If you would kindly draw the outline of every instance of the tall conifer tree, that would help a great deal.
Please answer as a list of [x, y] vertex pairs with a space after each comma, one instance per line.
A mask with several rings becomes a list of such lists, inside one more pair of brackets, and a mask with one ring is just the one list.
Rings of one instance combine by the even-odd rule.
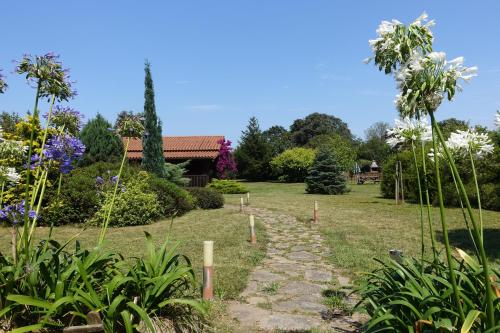
[[144, 116], [144, 123], [145, 129], [142, 142], [143, 146], [143, 150], [142, 165], [144, 169], [157, 175], [163, 177], [165, 173], [165, 162], [163, 154], [163, 145], [161, 124], [157, 117], [155, 106], [153, 84], [150, 67], [150, 63], [146, 60], [145, 67], [145, 93]]

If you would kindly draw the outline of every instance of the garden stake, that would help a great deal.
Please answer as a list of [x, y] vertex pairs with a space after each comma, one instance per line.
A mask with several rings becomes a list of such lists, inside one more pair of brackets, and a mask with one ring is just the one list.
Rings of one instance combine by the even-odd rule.
[[213, 241], [204, 241], [203, 246], [204, 244], [204, 255], [203, 278], [203, 300], [211, 300], [214, 298], [213, 287]]
[[240, 213], [243, 213], [244, 200], [243, 197], [240, 197]]
[[247, 206], [251, 205], [250, 204], [250, 194], [251, 193], [247, 192]]
[[255, 222], [254, 217], [251, 213], [249, 216], [250, 234], [250, 242], [251, 244], [255, 244], [257, 243], [255, 231]]
[[318, 222], [318, 202], [316, 201], [314, 201], [313, 218], [313, 222], [316, 223]]

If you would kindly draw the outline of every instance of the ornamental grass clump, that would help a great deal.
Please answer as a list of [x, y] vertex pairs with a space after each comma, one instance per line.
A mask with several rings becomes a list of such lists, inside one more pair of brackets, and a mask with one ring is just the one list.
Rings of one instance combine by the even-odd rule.
[[[416, 128], [424, 126], [413, 126], [411, 118], [421, 122], [430, 117], [431, 131], [430, 137], [427, 128], [421, 135], [422, 164], [426, 161], [424, 138], [431, 141], [434, 173], [446, 259], [442, 261], [434, 245], [434, 236], [431, 228], [433, 262], [424, 262], [423, 193], [419, 187], [421, 225], [422, 257], [418, 264], [407, 258], [400, 264], [393, 262], [384, 267], [382, 272], [373, 274], [368, 285], [361, 289], [364, 304], [370, 309], [371, 319], [368, 325], [370, 331], [420, 331], [433, 327], [433, 331], [490, 332], [500, 332], [500, 290], [493, 282], [499, 275], [490, 268], [483, 241], [483, 228], [481, 208], [479, 203], [479, 219], [472, 209], [467, 192], [455, 162], [455, 158], [469, 158], [472, 172], [476, 173], [474, 160], [491, 152], [492, 148], [486, 136], [470, 131], [455, 133], [446, 141], [436, 120], [435, 113], [445, 98], [452, 101], [461, 87], [459, 81], [469, 82], [476, 74], [477, 68], [463, 66], [464, 58], [460, 57], [447, 61], [445, 52], [433, 52], [432, 21], [428, 21], [425, 13], [411, 24], [406, 25], [396, 20], [382, 22], [377, 31], [378, 38], [369, 41], [374, 55], [366, 61], [374, 60], [376, 66], [387, 74], [393, 74], [399, 91], [395, 103], [400, 115], [403, 119], [390, 134], [389, 142], [395, 144], [410, 140], [414, 156], [416, 157], [414, 142], [419, 139], [418, 135], [407, 136]], [[464, 222], [476, 247], [477, 263], [457, 250], [463, 260], [457, 260], [448, 238], [448, 225], [444, 205], [440, 163], [446, 164], [450, 170], [462, 203]], [[418, 182], [427, 191], [428, 176], [424, 164], [423, 179]], [[428, 222], [432, 229], [432, 222], [429, 199], [426, 194]], [[475, 175], [476, 192], [479, 196], [479, 186]]]

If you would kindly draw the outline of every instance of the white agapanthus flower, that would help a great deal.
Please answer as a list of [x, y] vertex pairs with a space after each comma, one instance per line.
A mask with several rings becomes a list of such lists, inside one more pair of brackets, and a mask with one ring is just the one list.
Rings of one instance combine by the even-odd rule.
[[467, 130], [463, 131], [459, 130], [452, 133], [446, 143], [447, 148], [451, 150], [453, 153], [464, 156], [471, 153], [477, 157], [480, 158], [492, 153], [494, 149], [494, 147], [490, 139], [487, 134], [483, 133], [479, 133], [474, 130]]
[[20, 178], [21, 177], [19, 173], [17, 173], [15, 168], [11, 167], [0, 167], [0, 178], [2, 182], [6, 181], [15, 184], [19, 182]]
[[500, 127], [500, 111], [497, 111], [495, 117], [495, 125], [496, 127]]
[[426, 142], [432, 140], [432, 132], [431, 127], [428, 123], [426, 117], [419, 120], [413, 120], [408, 117], [406, 117], [402, 119], [395, 119], [395, 127], [387, 131], [388, 138], [386, 141], [391, 147], [395, 147], [399, 144], [407, 142], [418, 142], [416, 141]]
[[443, 153], [441, 152], [439, 148], [438, 149], [437, 154], [434, 153], [434, 149], [432, 147], [427, 155], [432, 162], [436, 161], [435, 160], [435, 156], [437, 155], [437, 157], [441, 159], [443, 157]]

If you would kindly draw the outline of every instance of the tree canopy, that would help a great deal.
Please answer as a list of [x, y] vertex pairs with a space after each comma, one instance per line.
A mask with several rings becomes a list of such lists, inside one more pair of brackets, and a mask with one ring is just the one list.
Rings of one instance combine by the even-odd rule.
[[86, 147], [86, 151], [81, 162], [82, 164], [87, 165], [100, 161], [111, 162], [119, 161], [123, 153], [123, 145], [121, 140], [114, 132], [110, 130], [112, 126], [106, 119], [99, 114], [97, 114], [95, 118], [91, 119], [83, 128], [80, 134], [80, 139]]
[[316, 136], [324, 134], [336, 134], [348, 140], [352, 140], [353, 138], [352, 134], [347, 124], [335, 116], [321, 113], [311, 113], [303, 119], [298, 119], [294, 121], [290, 128], [290, 130], [293, 142], [298, 146], [305, 146], [310, 140]]

